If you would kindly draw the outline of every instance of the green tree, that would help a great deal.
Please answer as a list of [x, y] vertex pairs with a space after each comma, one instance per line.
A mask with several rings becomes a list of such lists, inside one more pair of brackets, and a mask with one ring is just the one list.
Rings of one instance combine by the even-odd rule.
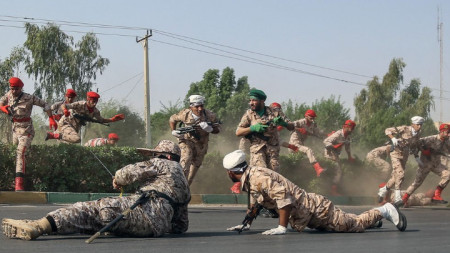
[[393, 59], [390, 64], [388, 72], [384, 75], [383, 79], [380, 83], [378, 76], [368, 82], [368, 87], [364, 89], [355, 97], [354, 102], [357, 123], [356, 134], [361, 144], [369, 148], [373, 148], [383, 144], [388, 140], [383, 131], [388, 127], [403, 125], [409, 125], [411, 117], [417, 115], [424, 117], [426, 120], [424, 127], [424, 134], [433, 132], [433, 124], [430, 118], [430, 112], [434, 104], [430, 89], [426, 87], [420, 88], [421, 84], [418, 79], [411, 80], [409, 84], [402, 88], [403, 80], [403, 70], [406, 65], [401, 59]]
[[63, 96], [68, 86], [83, 94], [92, 89], [93, 82], [96, 78], [97, 72], [101, 74], [109, 63], [109, 60], [98, 55], [97, 52], [100, 48], [98, 40], [93, 34], [89, 33], [82, 37], [82, 39], [74, 45], [73, 38], [61, 31], [59, 27], [50, 23], [46, 26], [41, 27], [26, 22], [25, 27], [27, 38], [24, 44], [27, 55], [25, 59], [25, 69], [28, 75], [33, 77], [36, 81], [35, 86], [35, 94], [47, 100]]

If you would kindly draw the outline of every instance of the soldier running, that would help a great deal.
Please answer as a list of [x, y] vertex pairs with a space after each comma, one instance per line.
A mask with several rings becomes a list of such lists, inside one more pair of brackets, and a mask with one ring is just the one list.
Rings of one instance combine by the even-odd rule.
[[377, 173], [383, 180], [386, 180], [389, 175], [390, 171], [391, 173], [391, 168], [390, 163], [386, 161], [386, 159], [389, 155], [391, 151], [391, 147], [390, 143], [389, 145], [385, 145], [374, 149], [369, 152], [366, 157], [366, 164], [371, 167], [373, 166], [374, 167], [378, 170]]
[[[223, 166], [227, 171], [228, 175], [233, 182], [240, 181], [243, 187], [243, 191], [249, 192], [249, 203], [251, 207], [257, 204], [261, 205], [266, 208], [276, 209], [279, 213], [279, 223], [278, 227], [263, 232], [264, 235], [281, 235], [286, 233], [288, 222], [292, 228], [300, 232], [306, 227], [313, 229], [338, 232], [364, 232], [365, 229], [372, 227], [379, 221], [385, 218], [393, 223], [401, 231], [405, 231], [407, 224], [406, 218], [394, 205], [387, 203], [380, 207], [369, 210], [359, 215], [344, 212], [335, 206], [330, 200], [323, 196], [313, 193], [308, 193], [281, 175], [274, 171], [263, 167], [247, 165], [245, 154], [240, 149], [226, 155], [223, 160]], [[228, 228], [229, 231], [240, 230], [249, 230], [251, 224], [249, 223], [244, 227], [240, 225]]]
[[75, 91], [72, 89], [67, 89], [65, 96], [65, 100], [57, 102], [51, 105], [51, 109], [53, 113], [54, 116], [53, 116], [56, 121], [59, 121], [64, 114], [63, 110], [61, 107], [62, 104], [70, 104], [74, 102], [77, 95]]
[[113, 146], [119, 141], [119, 136], [115, 133], [110, 133], [108, 136], [108, 138], [98, 138], [92, 139], [88, 141], [84, 144], [84, 146], [89, 147], [93, 147], [104, 146], [108, 145]]
[[[197, 172], [203, 161], [208, 149], [209, 135], [212, 134], [218, 134], [220, 131], [220, 126], [219, 121], [213, 112], [204, 108], [205, 97], [198, 95], [191, 95], [189, 98], [190, 108], [184, 109], [178, 113], [171, 116], [169, 120], [169, 124], [172, 131], [172, 135], [178, 138], [178, 140], [181, 150], [181, 159], [180, 163], [183, 168], [184, 172], [190, 186], [191, 185]], [[176, 124], [180, 122], [187, 127], [192, 126], [194, 127], [194, 131], [190, 133], [180, 134], [176, 129]]]
[[100, 113], [96, 106], [100, 97], [98, 93], [91, 91], [87, 92], [87, 97], [86, 101], [79, 101], [69, 104], [62, 104], [61, 107], [63, 111], [64, 115], [59, 122], [60, 127], [58, 131], [53, 133], [52, 132], [48, 132], [45, 140], [52, 139], [56, 139], [66, 143], [81, 143], [81, 138], [79, 133], [83, 124], [86, 124], [81, 119], [76, 118], [74, 114], [89, 118], [94, 119], [101, 123], [107, 123], [119, 121], [124, 119], [126, 117], [122, 114], [118, 114], [108, 119], [103, 118]]
[[407, 189], [402, 198], [403, 204], [407, 202], [412, 193], [421, 185], [429, 173], [431, 171], [440, 177], [441, 179], [436, 189], [432, 198], [432, 201], [439, 204], [444, 204], [449, 203], [441, 198], [441, 194], [443, 190], [448, 184], [450, 180], [450, 173], [445, 165], [441, 163], [442, 156], [447, 156], [450, 150], [449, 136], [448, 136], [450, 128], [448, 124], [441, 124], [439, 128], [439, 134], [420, 138], [420, 142], [421, 154], [420, 159], [421, 163], [419, 163], [414, 181]]
[[42, 107], [49, 117], [49, 125], [50, 129], [57, 129], [57, 124], [54, 119], [49, 105], [41, 99], [33, 95], [31, 95], [22, 91], [24, 84], [18, 77], [12, 77], [9, 79], [10, 89], [5, 95], [0, 98], [0, 110], [11, 117], [13, 136], [13, 144], [17, 145], [16, 158], [15, 190], [16, 191], [24, 191], [24, 177], [26, 173], [26, 153], [29, 149], [33, 140], [35, 133], [31, 117], [32, 110], [34, 105]]
[[[188, 228], [188, 203], [190, 199], [190, 193], [188, 184], [179, 163], [180, 151], [179, 147], [171, 141], [163, 140], [151, 151], [155, 153], [155, 157], [151, 160], [128, 165], [117, 171], [113, 180], [113, 185], [115, 189], [140, 181], [140, 192], [150, 192], [154, 195], [146, 202], [138, 206], [112, 227], [109, 232], [115, 235], [123, 235], [143, 237], [158, 237], [166, 233], [184, 233]], [[2, 219], [3, 234], [7, 237], [28, 240], [33, 240], [44, 234], [57, 234], [61, 235], [77, 233], [93, 234], [113, 220], [125, 210], [135, 203], [140, 195], [137, 194], [125, 197], [108, 197], [93, 201], [79, 202], [69, 206], [58, 209], [47, 214], [44, 218], [37, 220], [26, 220]]]
[[324, 157], [332, 161], [336, 173], [333, 179], [331, 189], [331, 195], [337, 196], [341, 194], [338, 191], [338, 184], [340, 183], [342, 175], [342, 170], [339, 157], [343, 146], [344, 146], [347, 153], [349, 163], [355, 160], [352, 156], [350, 146], [351, 140], [350, 136], [354, 129], [356, 125], [355, 121], [350, 120], [346, 120], [342, 128], [334, 132], [323, 141], [325, 148], [324, 153]]
[[[407, 160], [410, 154], [410, 151], [418, 148], [421, 128], [424, 122], [424, 118], [419, 116], [415, 116], [411, 118], [411, 126], [403, 126], [388, 128], [385, 130], [385, 134], [391, 139], [394, 149], [390, 154], [391, 162], [393, 170], [390, 178], [384, 187], [380, 188], [378, 193], [379, 203], [383, 200], [388, 190], [394, 187], [394, 196], [393, 200], [395, 205], [402, 205], [401, 187], [404, 177], [404, 172]], [[417, 161], [420, 158], [416, 158]]]

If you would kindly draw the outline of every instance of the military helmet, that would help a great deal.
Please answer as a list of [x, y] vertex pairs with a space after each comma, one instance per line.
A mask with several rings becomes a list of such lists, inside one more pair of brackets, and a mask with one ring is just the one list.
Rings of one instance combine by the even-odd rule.
[[179, 156], [181, 156], [181, 151], [178, 145], [175, 143], [169, 140], [161, 140], [154, 149], [150, 149], [150, 151], [161, 153], [168, 153], [173, 154]]

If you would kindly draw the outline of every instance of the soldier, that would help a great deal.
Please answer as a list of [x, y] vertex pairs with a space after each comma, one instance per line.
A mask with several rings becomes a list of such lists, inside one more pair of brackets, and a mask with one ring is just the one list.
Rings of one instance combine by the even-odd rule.
[[317, 161], [315, 157], [314, 153], [312, 149], [304, 145], [304, 143], [309, 135], [314, 136], [320, 138], [325, 138], [325, 134], [318, 128], [315, 122], [316, 114], [314, 110], [309, 109], [304, 113], [305, 118], [298, 120], [293, 122], [295, 130], [291, 132], [291, 136], [287, 147], [290, 148], [294, 153], [299, 151], [306, 154], [308, 158], [316, 173], [318, 178], [324, 170]]
[[367, 154], [366, 158], [366, 162], [369, 166], [373, 166], [378, 169], [379, 174], [382, 179], [384, 180], [388, 177], [391, 170], [390, 162], [389, 164], [386, 160], [386, 159], [389, 155], [391, 151], [391, 144], [379, 147], [378, 147], [372, 150]]
[[[169, 124], [172, 131], [172, 135], [178, 138], [178, 140], [181, 150], [181, 159], [180, 163], [183, 168], [184, 172], [190, 186], [191, 185], [196, 174], [203, 161], [204, 157], [207, 152], [210, 132], [212, 134], [218, 134], [220, 131], [220, 126], [219, 121], [213, 112], [204, 108], [204, 97], [199, 95], [191, 95], [189, 98], [190, 108], [184, 109], [178, 113], [171, 116], [169, 120]], [[176, 130], [176, 125], [179, 121], [186, 126], [193, 126], [195, 130], [191, 133], [181, 134]]]
[[[227, 171], [228, 175], [233, 182], [240, 181], [243, 186], [243, 191], [249, 192], [249, 202], [251, 207], [258, 204], [266, 208], [276, 208], [279, 213], [279, 223], [278, 227], [263, 232], [264, 235], [278, 235], [286, 233], [288, 222], [292, 228], [300, 232], [306, 227], [320, 230], [340, 232], [364, 232], [365, 229], [372, 227], [383, 218], [385, 218], [393, 223], [401, 231], [405, 231], [407, 224], [406, 217], [393, 205], [389, 203], [377, 208], [375, 208], [358, 215], [347, 213], [334, 206], [332, 202], [325, 197], [314, 193], [308, 193], [281, 175], [276, 172], [263, 167], [247, 165], [244, 152], [237, 150], [224, 156], [223, 165]], [[239, 225], [226, 229], [230, 231], [243, 229], [244, 230], [249, 230], [251, 223], [245, 227]]]
[[69, 104], [62, 104], [61, 107], [65, 115], [59, 121], [60, 128], [56, 133], [48, 132], [45, 140], [52, 139], [56, 139], [66, 143], [80, 143], [81, 140], [79, 132], [84, 122], [72, 115], [75, 114], [93, 119], [94, 118], [101, 123], [107, 123], [122, 120], [125, 118], [123, 114], [118, 114], [109, 119], [105, 119], [100, 115], [100, 111], [96, 107], [100, 95], [90, 90], [87, 94], [87, 101], [79, 101]]
[[343, 126], [340, 130], [334, 132], [327, 137], [323, 142], [325, 146], [324, 154], [325, 158], [330, 159], [333, 163], [334, 167], [336, 171], [335, 177], [333, 178], [331, 190], [331, 195], [340, 195], [338, 192], [338, 184], [340, 183], [342, 175], [342, 170], [339, 157], [343, 146], [344, 146], [348, 156], [348, 161], [352, 162], [356, 159], [352, 158], [350, 146], [351, 141], [350, 136], [354, 129], [356, 125], [355, 121], [350, 120], [346, 120]]
[[[152, 151], [156, 155], [153, 159], [128, 165], [117, 171], [113, 180], [113, 185], [116, 189], [134, 182], [140, 182], [140, 192], [150, 192], [154, 195], [146, 202], [138, 206], [112, 227], [109, 232], [118, 235], [126, 235], [144, 237], [158, 237], [166, 233], [182, 233], [187, 231], [189, 223], [188, 218], [188, 203], [190, 199], [190, 191], [181, 167], [179, 163], [180, 151], [179, 147], [171, 141], [163, 140]], [[3, 234], [10, 238], [17, 238], [25, 240], [32, 240], [44, 234], [54, 233], [59, 234], [85, 233], [92, 234], [99, 230], [117, 217], [125, 210], [135, 203], [140, 195], [133, 195], [125, 197], [108, 197], [93, 201], [78, 202], [70, 206], [58, 209], [47, 214], [44, 218], [37, 220], [24, 220], [2, 219]]]
[[51, 109], [53, 113], [54, 117], [55, 120], [58, 121], [60, 120], [64, 113], [61, 107], [61, 106], [63, 103], [68, 104], [75, 102], [75, 99], [77, 95], [75, 91], [72, 89], [67, 89], [65, 96], [65, 99], [66, 100], [57, 102], [51, 105]]
[[449, 136], [448, 136], [450, 128], [448, 124], [441, 124], [439, 128], [439, 134], [420, 138], [421, 151], [420, 162], [416, 174], [414, 182], [408, 187], [402, 198], [403, 204], [407, 202], [412, 193], [421, 185], [429, 173], [431, 171], [440, 177], [441, 179], [436, 189], [432, 198], [433, 202], [441, 204], [449, 203], [441, 198], [441, 191], [446, 187], [450, 180], [450, 173], [445, 165], [441, 163], [441, 157], [447, 155], [450, 150]]
[[[393, 200], [395, 205], [403, 205], [400, 189], [404, 178], [404, 172], [406, 163], [411, 150], [417, 149], [420, 136], [420, 132], [424, 119], [418, 115], [411, 118], [412, 126], [403, 126], [388, 128], [385, 130], [385, 134], [391, 139], [394, 149], [390, 154], [391, 162], [393, 170], [390, 178], [384, 187], [380, 188], [378, 193], [379, 203], [383, 200], [388, 190], [394, 186], [394, 198]], [[418, 163], [420, 163], [419, 159]]]
[[46, 102], [36, 96], [25, 93], [22, 91], [24, 84], [18, 77], [12, 77], [9, 79], [10, 89], [5, 95], [0, 98], [0, 110], [11, 117], [13, 134], [13, 144], [17, 145], [16, 158], [15, 190], [16, 191], [24, 191], [24, 178], [26, 171], [26, 152], [30, 147], [35, 133], [31, 117], [32, 110], [34, 105], [42, 107], [49, 117], [49, 123], [50, 129], [57, 129], [57, 124], [53, 118], [50, 108]]
[[99, 138], [91, 139], [84, 144], [84, 146], [89, 147], [94, 147], [110, 145], [113, 146], [119, 141], [119, 136], [115, 133], [110, 133], [108, 136], [108, 138]]
[[277, 130], [277, 126], [281, 126], [285, 127], [289, 130], [293, 130], [294, 126], [281, 111], [267, 107], [264, 103], [267, 97], [263, 91], [255, 89], [251, 89], [249, 93], [250, 102], [249, 103], [250, 108], [246, 111], [241, 120], [236, 131], [236, 136], [244, 136], [250, 140], [250, 164], [253, 166], [257, 166], [266, 167], [276, 171], [279, 169], [279, 154], [280, 150], [279, 135]]

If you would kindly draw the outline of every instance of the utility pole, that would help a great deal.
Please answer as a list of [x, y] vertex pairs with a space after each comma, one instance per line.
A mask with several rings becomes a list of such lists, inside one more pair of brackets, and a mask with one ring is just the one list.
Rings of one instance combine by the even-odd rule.
[[438, 6], [438, 28], [437, 26], [438, 32], [438, 41], [440, 45], [440, 111], [439, 124], [443, 124], [443, 24], [441, 18], [440, 8]]
[[147, 147], [151, 147], [151, 140], [150, 119], [150, 89], [149, 80], [148, 47], [148, 38], [152, 36], [152, 30], [147, 30], [147, 33], [145, 37], [141, 39], [136, 38], [136, 43], [142, 42], [142, 43], [144, 50], [144, 85], [145, 107], [145, 112], [146, 132], [146, 145]]

